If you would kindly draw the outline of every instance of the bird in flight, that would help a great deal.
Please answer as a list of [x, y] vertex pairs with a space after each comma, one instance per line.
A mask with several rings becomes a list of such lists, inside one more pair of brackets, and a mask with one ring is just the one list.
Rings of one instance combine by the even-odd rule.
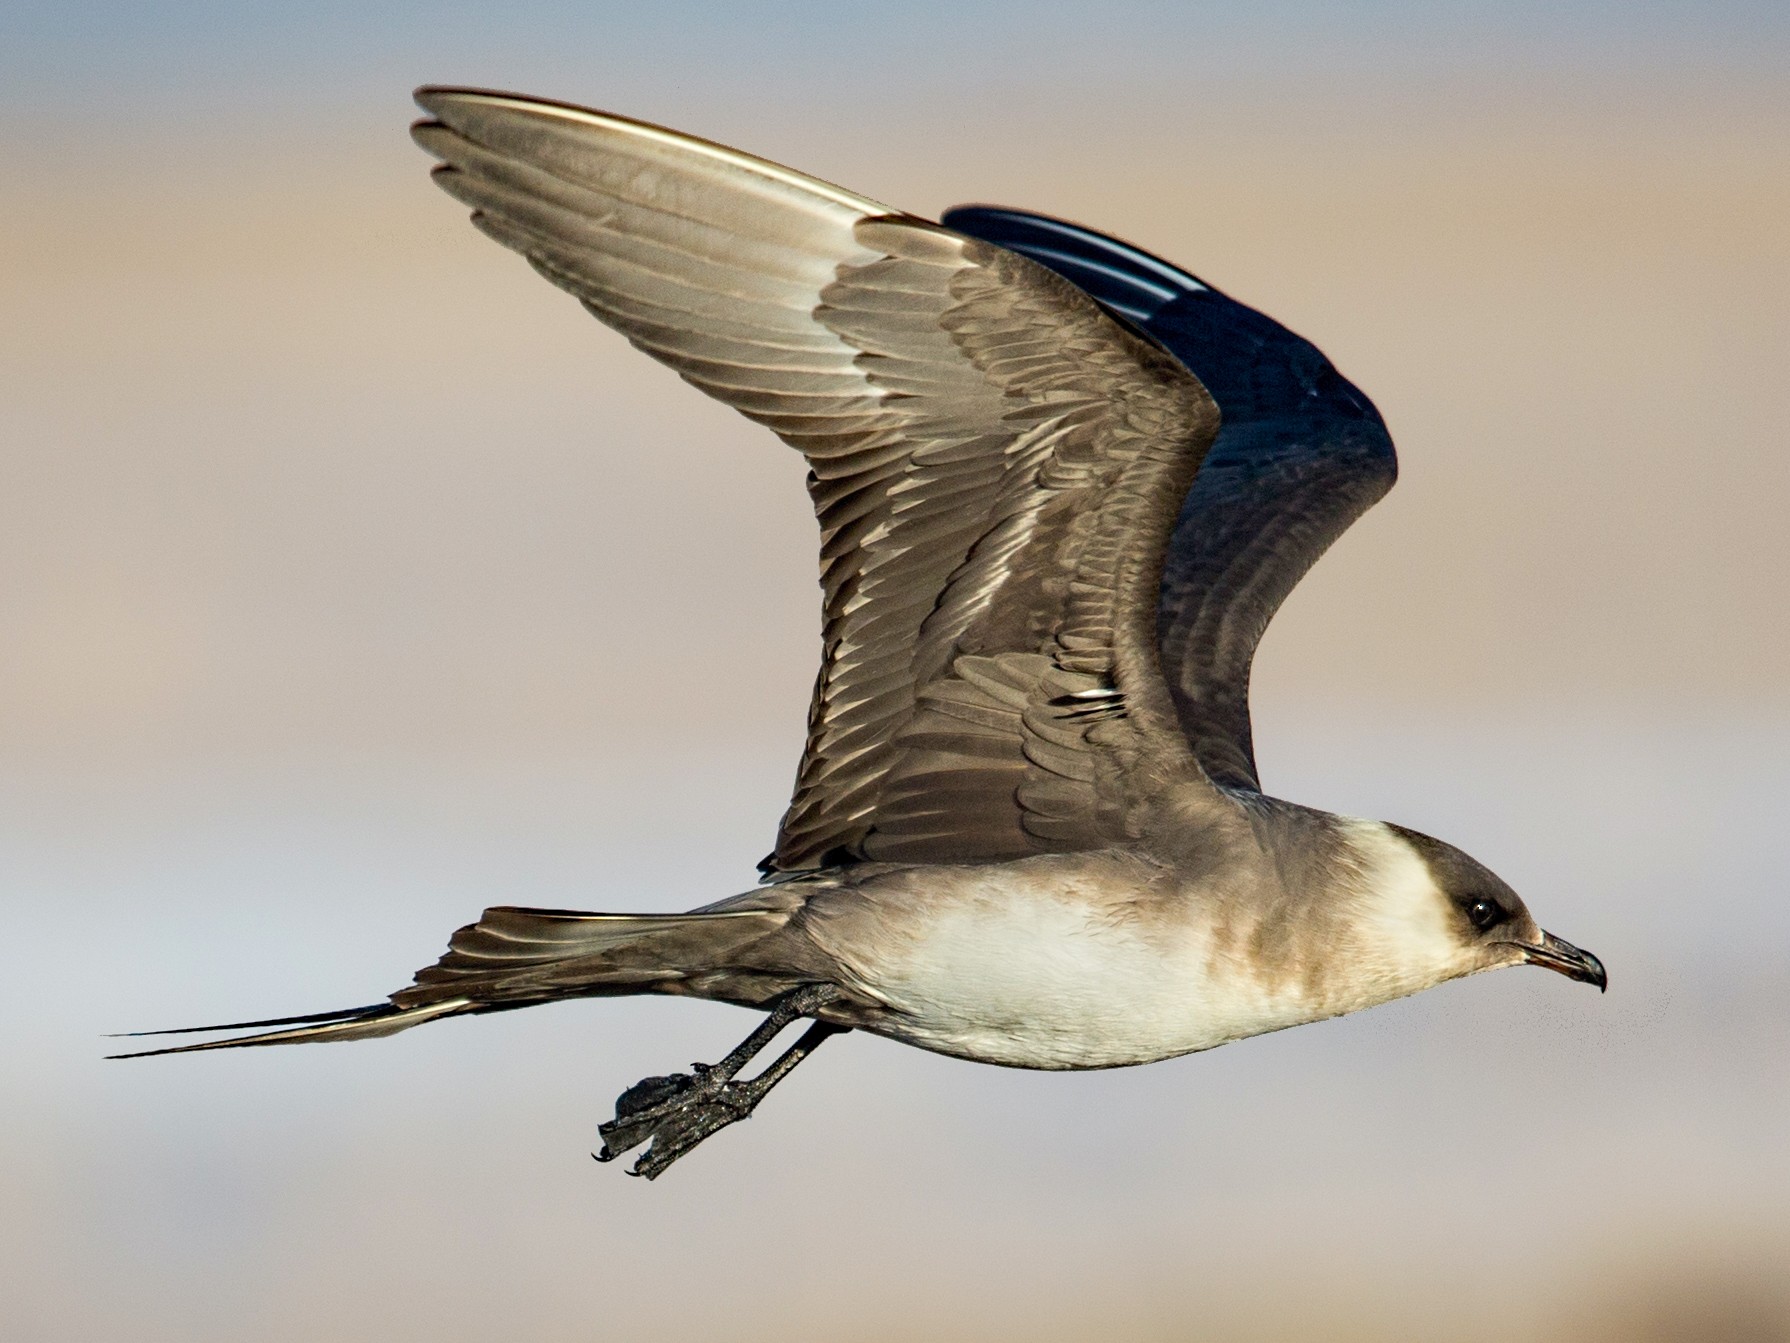
[[[383, 1004], [198, 1030], [272, 1029], [150, 1053], [384, 1036], [432, 1020], [589, 996], [665, 994], [724, 1000], [768, 1015], [722, 1062], [636, 1083], [601, 1129], [604, 1161], [645, 1146], [633, 1172], [653, 1178], [711, 1134], [741, 1118], [830, 1035], [857, 1029], [962, 1059], [1043, 1070], [1139, 1065], [1362, 1009], [1482, 970], [1532, 963], [1605, 988], [1599, 959], [1542, 930], [1509, 885], [1457, 848], [1400, 826], [1321, 812], [1262, 792], [1252, 748], [1247, 689], [1253, 652], [1276, 608], [1323, 551], [1394, 483], [1395, 452], [1378, 411], [1312, 344], [1178, 268], [1116, 239], [1037, 213], [967, 205], [933, 223], [727, 147], [610, 114], [505, 93], [426, 87], [413, 135], [475, 223], [645, 352], [802, 452], [819, 527], [824, 646], [795, 790], [756, 888], [684, 914], [621, 914], [497, 906], [452, 936], [448, 952]], [[795, 1043], [752, 1078], [746, 1065], [796, 1020], [811, 1023]]]

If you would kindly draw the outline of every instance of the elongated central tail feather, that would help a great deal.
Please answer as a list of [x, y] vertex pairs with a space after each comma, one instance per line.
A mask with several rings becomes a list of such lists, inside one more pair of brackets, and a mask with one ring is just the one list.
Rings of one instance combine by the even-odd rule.
[[293, 1022], [317, 1023], [234, 1038], [109, 1055], [113, 1059], [145, 1057], [226, 1048], [310, 1042], [314, 1041], [367, 1039], [389, 1035], [434, 1018], [478, 1009], [464, 1001], [446, 1001], [406, 1010], [389, 1003], [299, 1017], [130, 1033], [129, 1038], [255, 1028]]
[[665, 915], [621, 915], [497, 906], [453, 935], [447, 953], [384, 1003], [342, 1011], [133, 1034], [150, 1036], [269, 1027], [285, 1028], [257, 1034], [115, 1055], [124, 1058], [238, 1047], [377, 1038], [441, 1017], [507, 1010], [570, 997], [652, 992], [680, 982], [700, 981], [740, 966], [739, 953], [785, 924], [787, 915], [773, 910], [753, 909]]

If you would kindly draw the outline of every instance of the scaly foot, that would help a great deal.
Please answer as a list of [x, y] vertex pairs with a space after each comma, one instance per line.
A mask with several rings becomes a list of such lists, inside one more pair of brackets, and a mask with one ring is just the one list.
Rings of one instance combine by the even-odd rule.
[[[736, 1060], [738, 1050], [720, 1065], [695, 1065], [695, 1072], [648, 1078], [630, 1088], [618, 1099], [615, 1118], [599, 1126], [604, 1145], [594, 1158], [605, 1163], [650, 1140], [651, 1144], [630, 1172], [651, 1179], [718, 1130], [749, 1116], [762, 1098], [827, 1037], [846, 1029], [818, 1022], [758, 1077], [743, 1082], [731, 1080], [747, 1059]], [[788, 1024], [774, 1015], [764, 1026]]]

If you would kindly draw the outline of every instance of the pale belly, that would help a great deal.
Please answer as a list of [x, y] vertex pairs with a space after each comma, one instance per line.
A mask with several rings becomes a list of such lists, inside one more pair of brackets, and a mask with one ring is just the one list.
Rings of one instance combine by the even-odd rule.
[[836, 917], [817, 920], [810, 935], [840, 961], [854, 989], [886, 1006], [862, 1027], [933, 1051], [995, 1064], [1042, 1069], [1088, 1069], [1141, 1064], [1325, 1017], [1295, 983], [1278, 983], [1224, 949], [1191, 907], [1180, 917], [1133, 913], [1111, 899], [1110, 882], [1101, 882], [1104, 899], [1091, 898], [1058, 870], [1045, 885], [1034, 871], [991, 867], [954, 890], [864, 895], [880, 910], [873, 918]]

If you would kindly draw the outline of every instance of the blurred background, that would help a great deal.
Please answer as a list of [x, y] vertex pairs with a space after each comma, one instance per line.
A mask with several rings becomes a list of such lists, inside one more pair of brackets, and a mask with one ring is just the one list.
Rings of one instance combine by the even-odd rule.
[[[0, 1320], [17, 1340], [767, 1340], [1790, 1339], [1790, 912], [1783, 872], [1790, 784], [1789, 470], [1783, 404], [1790, 349], [1790, 9], [1766, 3], [941, 4], [12, 3], [0, 34], [0, 888], [9, 964], [0, 979]], [[679, 1002], [584, 1003], [449, 1024], [375, 1043], [106, 1064], [104, 1032], [299, 1012], [379, 1000], [488, 903], [673, 910], [745, 888], [787, 799], [817, 647], [812, 528], [795, 455], [640, 356], [469, 226], [403, 134], [421, 81], [499, 86], [611, 108], [735, 144], [921, 214], [977, 199], [1078, 217], [1162, 253], [1311, 337], [1380, 405], [1402, 450], [1403, 481], [1293, 595], [1257, 663], [1257, 741], [1271, 791], [1447, 836], [1501, 871], [1549, 926], [1608, 961], [1608, 997], [1538, 972], [1485, 976], [1362, 1015], [1136, 1071], [1051, 1077], [975, 1067], [855, 1036], [831, 1046], [759, 1112], [650, 1186], [587, 1159], [622, 1087], [729, 1049], [751, 1022], [732, 1008]]]

